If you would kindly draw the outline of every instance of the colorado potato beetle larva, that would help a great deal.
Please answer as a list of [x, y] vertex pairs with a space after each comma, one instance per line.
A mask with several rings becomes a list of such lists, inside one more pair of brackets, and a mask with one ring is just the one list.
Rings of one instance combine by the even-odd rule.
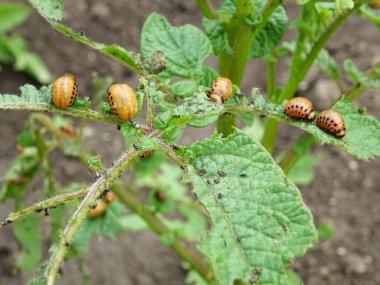
[[314, 121], [315, 117], [315, 111], [314, 111], [312, 103], [307, 98], [301, 97], [297, 97], [288, 101], [284, 108], [284, 114], [292, 118], [300, 119], [305, 121], [310, 122]]
[[324, 130], [338, 138], [344, 137], [346, 134], [345, 122], [343, 117], [339, 112], [332, 110], [325, 110], [327, 111], [323, 111], [318, 115], [316, 123], [318, 127]]
[[71, 74], [64, 74], [64, 75], [55, 80], [53, 84], [52, 93], [52, 100], [55, 106], [60, 109], [67, 109], [71, 106], [75, 99], [78, 93], [78, 86], [75, 77]]
[[230, 79], [221, 77], [219, 77], [212, 81], [212, 82], [210, 90], [210, 98], [216, 102], [220, 104], [221, 104], [229, 98], [232, 94], [233, 89], [232, 88], [232, 83]]
[[114, 84], [108, 88], [108, 97], [109, 103], [114, 113], [118, 116], [120, 120], [129, 120], [133, 119], [136, 115], [138, 110], [137, 107], [137, 99], [135, 93], [131, 87], [126, 84]]

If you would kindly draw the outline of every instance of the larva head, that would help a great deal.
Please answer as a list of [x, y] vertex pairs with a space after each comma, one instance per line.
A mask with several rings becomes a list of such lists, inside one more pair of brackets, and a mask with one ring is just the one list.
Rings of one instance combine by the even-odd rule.
[[134, 118], [137, 114], [138, 110], [137, 105], [137, 99], [134, 91], [131, 87], [126, 84], [114, 84], [109, 87], [107, 92], [108, 96], [109, 103], [114, 113], [118, 116], [120, 120], [130, 120]]
[[105, 202], [109, 204], [115, 201], [117, 198], [116, 194], [114, 192], [110, 191], [111, 192], [108, 192], [104, 198]]
[[222, 97], [217, 93], [210, 93], [210, 98], [214, 101], [219, 104], [222, 104], [223, 102]]
[[369, 3], [369, 6], [374, 9], [379, 9], [380, 7], [380, 1], [375, 1], [371, 3]]
[[57, 108], [63, 109], [67, 109], [71, 106], [75, 99], [78, 93], [78, 85], [77, 85], [75, 77], [71, 74], [64, 74], [64, 75], [55, 80], [53, 84], [52, 93], [52, 100], [54, 104]]

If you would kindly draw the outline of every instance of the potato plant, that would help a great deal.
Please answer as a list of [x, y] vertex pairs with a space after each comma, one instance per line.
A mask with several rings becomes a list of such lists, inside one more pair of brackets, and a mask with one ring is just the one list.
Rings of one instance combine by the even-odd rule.
[[[358, 13], [380, 27], [380, 11], [368, 5], [371, 1], [336, 0], [330, 1], [296, 0], [302, 12], [292, 26], [299, 34], [294, 42], [280, 42], [289, 24], [284, 2], [276, 0], [224, 0], [218, 7], [210, 0], [196, 0], [204, 16], [202, 23], [203, 31], [192, 25], [175, 27], [162, 15], [153, 12], [146, 20], [141, 32], [141, 52], [135, 53], [115, 44], [98, 43], [62, 23], [63, 5], [61, 0], [30, 0], [31, 4], [52, 27], [73, 40], [84, 44], [84, 48], [94, 49], [120, 62], [140, 76], [140, 83], [135, 90], [141, 123], [121, 120], [114, 114], [107, 98], [107, 89], [113, 82], [112, 78], [93, 78], [97, 92], [92, 101], [82, 96], [89, 93], [81, 89], [71, 107], [65, 110], [56, 107], [52, 101], [52, 84], [38, 88], [31, 85], [20, 86], [21, 95], [5, 94], [0, 95], [0, 110], [46, 112], [31, 114], [18, 138], [18, 157], [4, 176], [0, 201], [14, 200], [15, 210], [2, 220], [0, 227], [11, 226], [23, 250], [15, 265], [22, 270], [36, 271], [29, 284], [56, 284], [64, 261], [75, 257], [81, 265], [84, 283], [92, 278], [86, 273], [85, 264], [89, 241], [93, 235], [105, 235], [115, 240], [117, 234], [150, 229], [185, 262], [188, 273], [188, 284], [300, 284], [300, 280], [287, 266], [295, 259], [317, 243], [317, 233], [311, 212], [304, 203], [296, 184], [295, 168], [301, 166], [313, 144], [332, 145], [343, 149], [358, 159], [366, 160], [380, 155], [380, 125], [377, 119], [350, 104], [368, 88], [380, 88], [380, 64], [367, 71], [360, 70], [351, 59], [345, 59], [342, 70], [324, 46], [347, 17]], [[343, 115], [347, 132], [344, 137], [338, 138], [320, 129], [314, 121], [295, 120], [284, 114], [284, 104], [293, 97], [313, 65], [317, 66], [337, 83], [342, 94], [331, 108]], [[73, 127], [70, 117], [102, 122], [113, 128], [117, 127], [125, 141], [125, 151], [110, 165], [103, 165], [100, 156], [86, 148], [80, 128]], [[57, 150], [77, 159], [94, 174], [93, 184], [84, 185], [71, 181], [60, 187], [53, 174], [54, 164], [50, 154]], [[258, 58], [265, 59], [268, 87], [261, 91], [253, 85], [250, 94], [243, 94], [239, 88], [247, 64]], [[280, 121], [305, 131], [285, 153], [276, 158], [272, 156]], [[221, 75], [233, 82], [233, 96], [221, 104], [210, 99], [211, 82]], [[215, 135], [186, 145], [179, 145], [178, 141], [187, 126], [202, 128], [215, 124]], [[24, 201], [30, 184], [40, 171], [45, 179], [40, 192], [47, 198], [33, 205], [27, 205]], [[40, 223], [47, 219], [51, 224], [49, 237], [52, 242], [48, 260], [42, 263]], [[287, 81], [281, 85], [277, 80], [277, 64], [290, 54], [291, 58]], [[218, 70], [205, 64], [205, 60], [213, 55], [218, 57]], [[104, 211], [95, 217], [88, 218], [88, 213], [101, 204]], [[119, 198], [113, 203], [105, 202], [110, 190]], [[168, 219], [167, 214], [174, 212], [186, 218]], [[127, 185], [119, 178], [127, 172]], [[342, 79], [350, 76], [350, 84]], [[197, 244], [196, 250], [189, 243]], [[140, 195], [147, 190], [149, 195]], [[189, 188], [194, 195], [188, 195]]]

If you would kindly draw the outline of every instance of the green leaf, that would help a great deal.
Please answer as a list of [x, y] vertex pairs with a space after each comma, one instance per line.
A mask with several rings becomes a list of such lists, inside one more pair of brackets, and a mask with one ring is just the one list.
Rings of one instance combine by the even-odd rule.
[[25, 189], [29, 183], [31, 179], [35, 176], [39, 168], [41, 161], [36, 147], [26, 147], [13, 163], [6, 173], [2, 178], [3, 182], [2, 192], [0, 194], [0, 202], [10, 198], [16, 199], [20, 199], [24, 194]]
[[0, 4], [0, 34], [11, 30], [20, 25], [24, 23], [29, 16], [31, 11], [30, 10], [28, 6], [20, 4], [7, 4], [4, 3]]
[[361, 159], [366, 160], [375, 156], [380, 156], [380, 123], [375, 117], [361, 114], [357, 109], [344, 98], [334, 104], [333, 109], [339, 112], [344, 116], [347, 133], [343, 139], [347, 146], [346, 150], [350, 153]]
[[195, 143], [189, 147], [183, 149], [183, 154], [194, 168], [190, 167], [187, 179], [194, 184], [194, 191], [205, 208], [210, 218], [211, 227], [207, 235], [203, 237], [200, 249], [209, 258], [217, 279], [221, 284], [231, 285], [237, 279], [264, 284], [287, 284], [286, 267], [295, 257], [302, 254], [316, 242], [316, 231], [314, 227], [311, 214], [302, 201], [300, 193], [296, 186], [290, 181], [286, 177], [263, 146], [253, 140], [248, 136], [238, 131], [224, 139], [215, 135], [211, 139]]
[[17, 260], [16, 265], [21, 269], [27, 271], [31, 271], [35, 269], [39, 264], [41, 260], [42, 254], [42, 241], [37, 217], [33, 216], [29, 216], [21, 220], [16, 221], [12, 224], [12, 228], [17, 239], [21, 246], [22, 250], [20, 255]]
[[219, 74], [211, 67], [207, 66], [203, 66], [202, 69], [203, 74], [200, 80], [200, 85], [210, 88], [212, 81], [216, 79], [217, 78]]
[[194, 94], [197, 89], [198, 85], [196, 81], [190, 80], [184, 80], [176, 83], [171, 86], [171, 89], [173, 93], [176, 97], [185, 98], [190, 97]]
[[121, 125], [120, 130], [123, 136], [126, 148], [128, 148], [135, 144], [136, 144], [141, 140], [142, 136], [142, 132], [136, 129], [130, 122], [126, 122]]
[[[282, 38], [285, 32], [285, 30], [288, 20], [286, 12], [284, 6], [278, 6], [277, 8], [265, 24], [265, 25], [259, 32], [255, 37], [250, 55], [251, 58], [255, 58], [263, 56], [269, 52], [275, 47], [276, 47]], [[254, 1], [257, 7], [259, 3], [264, 3], [259, 1], [258, 2]], [[264, 1], [265, 4], [267, 1]], [[261, 9], [264, 7], [260, 7]]]
[[0, 93], [0, 106], [10, 104], [14, 105], [15, 104], [23, 104], [27, 103], [32, 104], [51, 104], [51, 86], [42, 86], [39, 91], [32, 85], [27, 84], [20, 87], [21, 92], [21, 96], [5, 94], [1, 95]]
[[41, 83], [47, 83], [51, 81], [51, 77], [50, 73], [48, 69], [40, 57], [36, 54], [28, 51], [25, 41], [19, 36], [15, 34], [9, 37], [0, 37], [0, 45], [4, 51], [8, 54], [3, 56], [12, 56], [3, 60], [9, 63], [13, 63], [14, 69], [17, 71], [25, 71], [36, 79]]
[[334, 232], [331, 226], [328, 222], [323, 222], [319, 225], [318, 232], [319, 239], [326, 240], [330, 240], [333, 238], [334, 234]]
[[183, 104], [176, 107], [166, 112], [161, 114], [155, 118], [155, 125], [158, 129], [163, 130], [169, 127], [179, 126], [183, 126], [188, 123], [193, 122], [197, 119], [201, 119], [204, 117], [211, 117], [219, 115], [222, 110], [223, 110], [223, 106], [217, 104], [213, 101], [208, 98], [206, 93], [202, 92], [196, 92], [193, 96], [185, 100]]
[[228, 45], [228, 41], [226, 37], [225, 31], [223, 25], [220, 21], [211, 19], [204, 17], [202, 20], [202, 25], [208, 37], [211, 42], [213, 47], [213, 51], [215, 55], [218, 55], [224, 51], [230, 50], [231, 49]]
[[63, 9], [62, 0], [29, 0], [32, 4], [39, 12], [42, 16], [50, 20], [54, 20], [57, 21], [62, 20], [63, 16]]
[[166, 18], [153, 12], [148, 18], [143, 26], [141, 38], [141, 50], [144, 58], [148, 58], [157, 51], [163, 52], [168, 63], [168, 69], [164, 72], [168, 72], [172, 76], [176, 75], [181, 77], [188, 78], [200, 77], [202, 74], [202, 63], [212, 52], [212, 47], [208, 38], [200, 31], [195, 27], [191, 25], [187, 25], [180, 27], [174, 27], [170, 25]]
[[286, 272], [287, 277], [288, 281], [287, 285], [303, 285], [303, 283], [299, 276], [293, 271], [289, 269]]
[[322, 155], [313, 156], [308, 154], [306, 154], [300, 158], [294, 166], [293, 166], [288, 174], [288, 178], [294, 182], [296, 184], [302, 185], [306, 185], [310, 184], [313, 180], [315, 176], [315, 173], [314, 168], [319, 164], [322, 159]]
[[[348, 59], [344, 61], [344, 68], [348, 75], [355, 81], [369, 88], [380, 89], [380, 79], [370, 79], [366, 74], [359, 70], [359, 68], [355, 65], [351, 59]], [[380, 78], [380, 71], [378, 75]]]
[[360, 14], [365, 17], [369, 19], [371, 21], [379, 28], [380, 28], [380, 9], [375, 9], [371, 7], [368, 5], [362, 5], [360, 9]]
[[353, 8], [355, 3], [354, 2], [353, 0], [336, 0], [336, 3], [337, 9], [342, 11], [343, 10], [351, 9]]
[[336, 80], [341, 78], [341, 74], [335, 60], [329, 53], [326, 49], [322, 49], [319, 54], [317, 58], [317, 64], [322, 71], [324, 72], [333, 79]]

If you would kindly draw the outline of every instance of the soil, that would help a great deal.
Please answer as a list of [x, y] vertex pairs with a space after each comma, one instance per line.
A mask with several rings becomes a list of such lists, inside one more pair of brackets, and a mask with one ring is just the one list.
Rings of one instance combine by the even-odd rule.
[[[305, 284], [313, 285], [328, 284], [380, 284], [380, 203], [380, 175], [380, 158], [366, 162], [359, 161], [339, 149], [326, 146], [315, 146], [313, 153], [323, 152], [324, 158], [316, 170], [316, 178], [309, 186], [300, 186], [305, 203], [311, 208], [317, 225], [327, 220], [335, 231], [331, 241], [322, 241], [304, 256], [296, 260], [292, 267], [302, 278]], [[116, 43], [135, 51], [139, 51], [139, 34], [144, 21], [151, 12], [157, 12], [166, 16], [173, 25], [189, 23], [199, 26], [201, 15], [193, 1], [175, 1], [152, 0], [128, 1], [119, 0], [109, 1], [71, 0], [65, 2], [65, 22], [75, 30], [84, 32], [88, 37], [103, 43]], [[180, 260], [149, 231], [119, 237], [116, 242], [94, 239], [91, 245], [88, 265], [91, 276], [91, 284], [142, 284], [183, 284], [187, 273], [182, 269]], [[27, 24], [16, 30], [27, 39], [30, 49], [41, 55], [55, 77], [67, 72], [75, 74], [80, 85], [81, 96], [91, 96], [93, 89], [91, 83], [91, 72], [95, 71], [102, 75], [110, 74], [118, 80], [124, 80], [135, 86], [139, 78], [120, 64], [69, 39], [51, 28], [37, 13], [33, 13]], [[328, 49], [340, 63], [347, 58], [352, 58], [363, 70], [380, 59], [379, 49], [380, 43], [379, 33], [372, 24], [354, 15], [337, 32], [328, 45]], [[0, 176], [8, 169], [17, 154], [15, 147], [16, 137], [30, 113], [24, 112], [0, 112]], [[123, 146], [120, 135], [115, 128], [99, 123], [88, 123], [86, 142], [89, 147], [102, 156], [105, 163], [109, 164], [121, 153]], [[10, 228], [1, 229], [0, 240], [0, 284], [26, 284], [31, 273], [14, 274], [12, 268], [19, 251], [19, 247]], [[340, 92], [329, 79], [316, 69], [312, 69], [307, 80], [302, 86], [299, 94], [312, 98], [318, 109], [329, 107]], [[55, 172], [61, 185], [65, 185], [67, 181], [90, 182], [95, 179], [80, 164], [57, 154]], [[0, 76], [0, 93], [18, 94], [18, 86], [28, 83], [39, 85], [25, 74], [13, 72], [10, 66], [3, 66]], [[261, 61], [252, 61], [247, 68], [242, 88], [246, 92], [254, 86], [265, 88], [265, 70]], [[368, 113], [380, 119], [380, 98], [378, 92], [368, 91], [354, 104], [366, 107]], [[301, 133], [294, 128], [284, 125], [281, 129], [276, 151], [284, 150]], [[60, 284], [80, 284], [80, 275], [76, 262], [66, 262]], [[209, 128], [203, 131], [188, 129], [182, 142], [187, 145], [198, 138], [208, 136], [214, 129]], [[10, 202], [0, 205], [0, 218], [13, 209]], [[298, 8], [290, 4], [286, 6], [291, 19], [299, 14]], [[286, 80], [286, 62], [279, 69], [279, 80]], [[39, 200], [31, 193], [30, 203]], [[289, 38], [296, 36], [293, 30]]]

